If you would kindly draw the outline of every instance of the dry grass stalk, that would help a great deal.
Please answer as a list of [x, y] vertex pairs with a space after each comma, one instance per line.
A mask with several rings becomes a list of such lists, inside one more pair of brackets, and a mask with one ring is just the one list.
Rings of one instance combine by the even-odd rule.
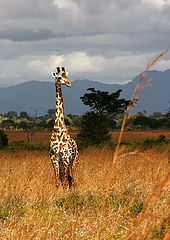
[[[145, 78], [146, 74], [146, 73], [164, 54], [168, 52], [168, 49], [166, 49], [166, 50], [162, 52], [151, 61], [148, 64], [145, 69], [142, 73], [140, 78], [137, 83], [136, 87], [131, 97], [130, 102], [127, 109], [126, 113], [125, 113], [121, 127], [120, 134], [118, 140], [118, 141], [113, 158], [112, 163], [108, 177], [108, 181], [106, 187], [106, 197], [110, 186], [113, 172], [116, 160], [117, 160], [118, 155], [121, 141], [124, 130], [124, 129], [128, 114], [133, 106], [134, 104], [137, 100], [135, 97], [138, 92], [149, 84], [151, 80], [146, 81], [142, 86], [141, 84], [143, 79]], [[106, 206], [106, 202], [104, 202], [101, 212], [101, 216], [99, 219], [99, 226], [97, 236], [97, 238], [95, 239], [99, 240], [100, 238], [100, 228], [102, 217], [103, 214]], [[133, 101], [134, 98], [134, 103]]]

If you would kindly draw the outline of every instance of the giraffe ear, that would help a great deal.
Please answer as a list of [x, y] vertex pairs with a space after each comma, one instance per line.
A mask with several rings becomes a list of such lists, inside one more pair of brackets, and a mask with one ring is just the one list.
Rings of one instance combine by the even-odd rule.
[[57, 67], [57, 73], [61, 72], [60, 71], [60, 67]]
[[56, 77], [56, 73], [55, 72], [51, 72], [51, 75], [54, 77]]
[[65, 68], [63, 67], [61, 68], [63, 72], [65, 72]]
[[66, 76], [68, 76], [68, 72], [66, 72]]

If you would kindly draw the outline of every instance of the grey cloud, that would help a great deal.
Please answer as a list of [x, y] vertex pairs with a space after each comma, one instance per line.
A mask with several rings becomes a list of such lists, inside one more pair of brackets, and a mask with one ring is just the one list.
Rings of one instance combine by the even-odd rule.
[[56, 36], [51, 30], [47, 29], [23, 29], [13, 28], [15, 29], [1, 30], [0, 33], [0, 39], [5, 39], [13, 41], [35, 41], [44, 40], [56, 37]]
[[[19, 57], [30, 56], [30, 59], [41, 59], [45, 56], [60, 55], [66, 55], [70, 53], [78, 51], [87, 53], [90, 56], [102, 56], [105, 58], [113, 58], [119, 56], [143, 54], [149, 53], [153, 56], [168, 47], [170, 36], [170, 4], [164, 5], [159, 9], [151, 5], [143, 4], [141, 0], [61, 0], [66, 3], [63, 8], [55, 5], [53, 0], [6, 0], [4, 1], [0, 0], [0, 19], [1, 23], [0, 30], [0, 46], [1, 58], [5, 61], [12, 58], [16, 60], [14, 65]], [[103, 77], [106, 73], [104, 72], [99, 74]], [[86, 76], [90, 78], [91, 72]], [[19, 80], [20, 73], [16, 76]], [[117, 72], [116, 78], [120, 79]], [[5, 72], [4, 68], [1, 72]], [[30, 74], [33, 79], [35, 77]], [[108, 78], [112, 79], [112, 75]], [[96, 79], [99, 77], [96, 74]]]
[[53, 0], [28, 0], [30, 1], [24, 0], [6, 0], [4, 1], [0, 1], [0, 18], [3, 19], [15, 19], [22, 18], [23, 20], [29, 18], [41, 18], [45, 17], [46, 18], [50, 18], [56, 14], [57, 12], [57, 10], [55, 6], [54, 5]]
[[[13, 0], [19, 8], [15, 8], [10, 13], [8, 17], [10, 19], [12, 12], [17, 16], [22, 15], [22, 21], [17, 21], [16, 23], [18, 27], [24, 25], [29, 28], [31, 21], [34, 27], [39, 28], [43, 27], [49, 29], [54, 32], [56, 36], [60, 37], [93, 36], [111, 34], [121, 34], [128, 38], [132, 34], [147, 34], [149, 35], [152, 30], [159, 35], [163, 30], [168, 32], [169, 25], [165, 24], [164, 13], [167, 9], [159, 11], [155, 8], [151, 9], [148, 7], [141, 4], [139, 0], [121, 0], [117, 1], [109, 0], [80, 0], [68, 0], [69, 3], [74, 3], [77, 7], [75, 10], [74, 6], [71, 10], [70, 4], [68, 6], [70, 7], [60, 8], [54, 5], [52, 0], [48, 1], [44, 0], [31, 0], [27, 2], [27, 7], [22, 6], [25, 1], [19, 0]], [[170, 21], [170, 15], [166, 14], [166, 24]], [[15, 18], [11, 24], [15, 27]], [[37, 19], [33, 21], [32, 17], [36, 17]], [[11, 4], [11, 1], [7, 0], [5, 1]], [[5, 25], [9, 23], [5, 23]]]
[[[77, 8], [76, 10], [69, 11], [69, 9], [65, 10], [61, 9], [60, 11], [63, 13], [62, 22], [65, 27], [64, 30], [67, 34], [72, 36], [81, 35], [85, 36], [89, 35], [112, 34], [122, 34], [128, 37], [132, 34], [148, 34], [148, 39], [152, 31], [159, 36], [160, 32], [165, 31], [161, 28], [158, 27], [163, 25], [167, 32], [169, 28], [170, 19], [170, 15], [166, 14], [166, 25], [165, 22], [165, 15], [164, 11], [168, 11], [168, 7], [162, 7], [162, 9], [152, 8], [148, 6], [143, 4], [137, 0], [121, 0], [117, 1], [109, 0], [104, 1], [102, 0], [80, 0], [72, 0], [73, 3], [76, 4]], [[57, 25], [60, 31], [61, 26]], [[67, 11], [68, 14], [63, 14]]]

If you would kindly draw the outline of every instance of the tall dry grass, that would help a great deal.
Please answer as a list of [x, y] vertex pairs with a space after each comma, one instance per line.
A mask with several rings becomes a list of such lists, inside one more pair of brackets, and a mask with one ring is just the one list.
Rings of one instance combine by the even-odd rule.
[[[93, 149], [80, 152], [80, 162], [78, 170], [78, 186], [75, 192], [56, 191], [55, 182], [52, 166], [47, 152], [27, 152], [21, 151], [13, 153], [5, 152], [1, 151], [0, 166], [0, 239], [95, 239], [97, 233], [100, 215], [102, 206], [105, 199], [105, 188], [107, 181], [107, 177], [112, 161], [113, 155], [113, 151], [106, 147], [102, 149]], [[168, 202], [167, 174], [168, 168], [168, 157], [167, 153], [159, 153], [153, 150], [149, 150], [144, 152], [134, 152], [128, 153], [125, 149], [121, 149], [120, 154], [115, 164], [104, 212], [102, 216], [100, 227], [100, 239], [150, 239], [151, 236], [161, 236], [161, 238], [151, 238], [154, 239], [162, 239], [167, 234]]]
[[[106, 191], [104, 204], [103, 204], [101, 212], [101, 215], [99, 219], [99, 225], [97, 233], [97, 238], [95, 239], [99, 240], [100, 239], [101, 227], [101, 220], [104, 214], [104, 213], [106, 206], [106, 200], [108, 195], [108, 191], [110, 187], [112, 180], [113, 173], [117, 159], [118, 159], [120, 148], [120, 144], [121, 144], [124, 131], [127, 118], [128, 118], [128, 115], [132, 107], [136, 104], [139, 99], [138, 100], [137, 94], [139, 91], [147, 86], [148, 86], [152, 79], [147, 79], [145, 80], [147, 70], [148, 71], [164, 54], [168, 52], [169, 49], [166, 49], [166, 50], [162, 52], [147, 64], [147, 65], [143, 72], [142, 72], [140, 77], [132, 94], [129, 104], [125, 113], [124, 116], [121, 126], [120, 133], [118, 139], [117, 144], [113, 157], [112, 162], [109, 173], [107, 178], [108, 178], [107, 182], [105, 186]], [[134, 234], [132, 233], [127, 236], [129, 236], [128, 239], [131, 239], [131, 236]], [[147, 207], [147, 205], [145, 202], [145, 207]], [[134, 226], [135, 228], [136, 226], [136, 222]], [[157, 177], [156, 175], [155, 180]], [[155, 203], [156, 205], [156, 200]]]

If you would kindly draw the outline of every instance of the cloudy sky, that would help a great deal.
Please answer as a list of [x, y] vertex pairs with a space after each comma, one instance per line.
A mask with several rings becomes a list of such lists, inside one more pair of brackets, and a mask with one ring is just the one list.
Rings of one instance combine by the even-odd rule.
[[[32, 80], [49, 81], [53, 81], [50, 72], [55, 70], [55, 66], [63, 65], [67, 68], [71, 81], [78, 79], [87, 79], [96, 80], [107, 83], [122, 83], [132, 79], [144, 69], [147, 63], [162, 51], [170, 47], [170, 0], [28, 0], [0, 0], [0, 86], [11, 85], [18, 83]], [[170, 51], [151, 69], [162, 70], [170, 69]]]

